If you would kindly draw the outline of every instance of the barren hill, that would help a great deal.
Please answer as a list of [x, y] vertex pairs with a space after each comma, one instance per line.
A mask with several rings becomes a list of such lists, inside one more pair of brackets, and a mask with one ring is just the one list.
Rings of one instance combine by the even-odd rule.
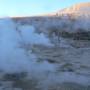
[[56, 12], [57, 13], [52, 13], [55, 15], [69, 14], [79, 15], [83, 15], [90, 16], [90, 2], [85, 2], [87, 3], [79, 3], [67, 8], [65, 8]]

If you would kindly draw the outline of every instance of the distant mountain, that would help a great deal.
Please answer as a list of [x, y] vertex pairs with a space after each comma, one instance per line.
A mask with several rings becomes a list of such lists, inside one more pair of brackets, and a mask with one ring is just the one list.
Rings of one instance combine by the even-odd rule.
[[79, 15], [85, 14], [83, 15], [90, 15], [90, 2], [85, 2], [87, 3], [79, 3], [72, 6], [68, 8], [65, 8], [54, 13], [51, 15], [56, 15], [69, 14], [78, 14], [76, 15], [80, 14]]

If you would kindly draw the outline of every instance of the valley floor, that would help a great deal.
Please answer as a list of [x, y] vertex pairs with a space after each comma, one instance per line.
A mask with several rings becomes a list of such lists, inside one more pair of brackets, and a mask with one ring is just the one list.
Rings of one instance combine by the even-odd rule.
[[63, 45], [59, 47], [58, 46], [54, 46], [50, 41], [48, 37], [46, 37], [43, 33], [39, 34], [35, 33], [34, 28], [31, 26], [25, 25], [27, 26], [18, 26], [18, 28], [17, 30], [14, 22], [13, 24], [13, 21], [9, 19], [1, 20], [0, 21], [0, 90], [90, 90], [90, 48], [78, 48], [64, 46]]

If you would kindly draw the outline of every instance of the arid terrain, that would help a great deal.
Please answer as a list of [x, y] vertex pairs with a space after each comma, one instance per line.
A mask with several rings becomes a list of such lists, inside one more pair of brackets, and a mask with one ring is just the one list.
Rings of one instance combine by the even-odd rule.
[[47, 14], [42, 16], [24, 17], [15, 17], [1, 18], [0, 21], [0, 73], [0, 90], [90, 90], [90, 2], [86, 3], [83, 3], [77, 4], [65, 9], [57, 11], [53, 13]]

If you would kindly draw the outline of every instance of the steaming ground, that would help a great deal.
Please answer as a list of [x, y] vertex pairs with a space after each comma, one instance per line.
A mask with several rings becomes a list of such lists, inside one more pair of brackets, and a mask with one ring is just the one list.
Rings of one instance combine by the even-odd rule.
[[19, 26], [10, 19], [6, 18], [7, 19], [0, 19], [0, 90], [66, 90], [65, 88], [66, 86], [67, 90], [87, 90], [85, 89], [90, 90], [90, 64], [89, 60], [90, 56], [90, 49], [88, 48], [81, 49], [83, 48], [78, 49], [72, 48], [72, 47], [68, 45], [64, 45], [63, 41], [60, 47], [56, 47], [50, 42], [49, 38], [42, 33], [40, 34], [35, 33], [35, 29], [33, 26], [27, 25], [19, 25]]

